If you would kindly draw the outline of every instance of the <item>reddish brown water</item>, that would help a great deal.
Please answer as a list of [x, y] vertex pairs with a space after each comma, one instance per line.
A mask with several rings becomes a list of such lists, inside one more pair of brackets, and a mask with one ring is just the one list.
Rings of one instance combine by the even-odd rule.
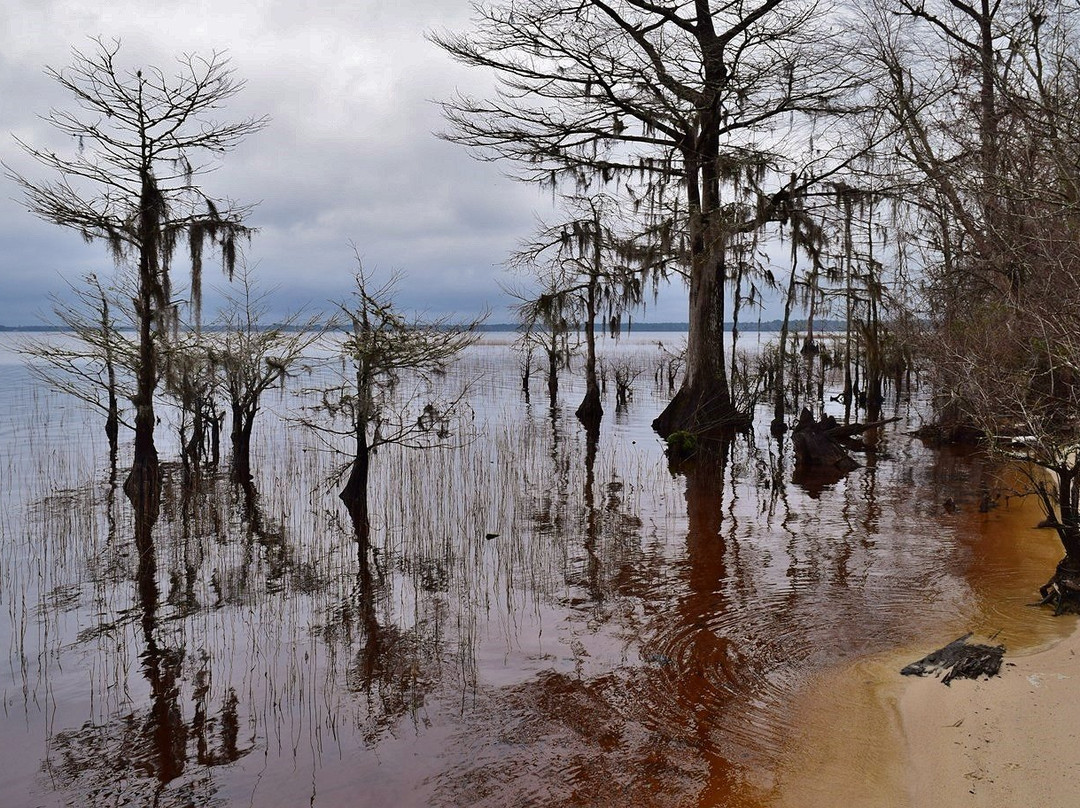
[[[257, 477], [249, 490], [211, 476], [195, 491], [171, 474], [151, 558], [134, 553], [130, 509], [110, 476], [96, 417], [34, 386], [8, 354], [0, 364], [5, 404], [0, 410], [0, 600], [8, 618], [0, 627], [9, 662], [0, 675], [4, 700], [0, 805], [511, 806], [752, 806], [768, 804], [784, 751], [800, 721], [795, 700], [817, 675], [869, 654], [919, 642], [973, 621], [989, 628], [1050, 619], [992, 596], [1000, 584], [1048, 576], [1047, 556], [1018, 553], [1007, 535], [989, 542], [978, 506], [981, 485], [996, 486], [978, 460], [929, 451], [905, 434], [916, 415], [903, 403], [901, 423], [881, 435], [881, 452], [841, 481], [793, 483], [790, 460], [767, 438], [744, 439], [672, 471], [648, 425], [664, 398], [651, 384], [655, 336], [604, 347], [608, 361], [631, 360], [644, 368], [628, 408], [614, 413], [613, 393], [598, 442], [589, 441], [571, 413], [582, 392], [568, 376], [554, 412], [535, 383], [531, 404], [522, 400], [514, 356], [496, 340], [474, 348], [456, 373], [473, 379], [474, 438], [463, 447], [426, 453], [385, 450], [375, 458], [373, 548], [359, 553], [329, 480], [339, 459], [313, 450], [310, 435], [267, 418], [256, 427]], [[285, 394], [271, 403], [282, 412], [297, 404]], [[162, 454], [170, 457], [172, 437], [162, 431]]]

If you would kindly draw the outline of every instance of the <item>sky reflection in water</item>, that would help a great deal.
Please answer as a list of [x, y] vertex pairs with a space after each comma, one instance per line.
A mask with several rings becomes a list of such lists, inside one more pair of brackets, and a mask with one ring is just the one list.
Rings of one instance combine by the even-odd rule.
[[[102, 424], [75, 403], [34, 386], [7, 346], [0, 353], [0, 473], [0, 600], [9, 618], [0, 629], [10, 662], [0, 675], [5, 701], [0, 805], [318, 805], [636, 805], [766, 805], [780, 757], [793, 732], [793, 699], [812, 676], [855, 658], [987, 620], [980, 606], [988, 589], [1015, 588], [1015, 608], [996, 599], [990, 616], [1007, 628], [1021, 624], [1022, 599], [1049, 573], [1053, 547], [1032, 559], [991, 540], [1001, 515], [972, 516], [985, 470], [977, 459], [930, 452], [904, 433], [916, 414], [901, 400], [902, 421], [882, 435], [882, 453], [841, 481], [816, 488], [794, 485], [790, 462], [766, 436], [744, 437], [671, 470], [649, 426], [668, 390], [656, 384], [657, 339], [673, 346], [678, 334], [637, 334], [602, 347], [604, 363], [629, 362], [640, 369], [631, 402], [618, 413], [608, 389], [605, 422], [593, 441], [573, 417], [581, 381], [566, 376], [554, 410], [538, 376], [527, 404], [505, 335], [492, 335], [470, 351], [449, 379], [472, 379], [473, 438], [460, 448], [421, 453], [381, 450], [374, 463], [372, 547], [357, 547], [330, 479], [338, 458], [311, 449], [311, 436], [264, 413], [255, 426], [255, 480], [245, 487], [208, 473], [192, 487], [170, 466], [152, 555], [135, 551], [131, 511], [109, 470]], [[298, 404], [289, 392], [271, 394], [270, 409], [283, 413]], [[163, 419], [162, 457], [176, 445]], [[955, 515], [940, 506], [948, 495], [961, 506]]]

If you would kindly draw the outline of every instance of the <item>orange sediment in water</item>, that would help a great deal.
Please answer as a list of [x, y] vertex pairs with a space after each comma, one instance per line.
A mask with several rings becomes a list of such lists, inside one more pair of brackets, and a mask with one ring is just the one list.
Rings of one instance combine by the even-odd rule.
[[[911, 721], [910, 709], [900, 707], [914, 689], [931, 687], [931, 683], [901, 678], [899, 668], [969, 631], [979, 638], [1006, 645], [1006, 662], [1043, 649], [1069, 636], [1076, 626], [1074, 618], [1055, 619], [1048, 608], [1029, 608], [1038, 598], [1038, 588], [1050, 577], [1063, 552], [1055, 532], [1035, 527], [1045, 516], [1033, 497], [1001, 497], [990, 511], [960, 513], [962, 540], [971, 550], [965, 578], [970, 594], [970, 606], [929, 631], [923, 641], [876, 654], [819, 674], [798, 700], [796, 727], [769, 804], [777, 808], [833, 808], [838, 805], [856, 805], [862, 808], [920, 808], [912, 799], [911, 727], [905, 727], [905, 716]], [[1019, 488], [1023, 481], [1018, 474], [1005, 471], [1002, 487]], [[918, 727], [919, 738], [927, 732], [956, 730], [945, 727]], [[993, 699], [992, 683], [987, 683], [987, 699]], [[967, 684], [953, 684], [957, 691]]]

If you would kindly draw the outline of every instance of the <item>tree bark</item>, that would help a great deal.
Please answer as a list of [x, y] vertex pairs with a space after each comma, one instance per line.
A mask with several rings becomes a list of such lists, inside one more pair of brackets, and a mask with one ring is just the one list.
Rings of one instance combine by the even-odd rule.
[[[749, 419], [746, 414], [737, 412], [732, 404], [726, 369], [723, 326], [725, 274], [723, 260], [713, 239], [698, 235], [693, 240], [714, 242], [711, 248], [701, 250], [693, 259], [689, 299], [689, 330], [687, 340], [685, 374], [680, 388], [670, 403], [652, 423], [652, 428], [664, 439], [677, 430], [708, 436], [717, 436], [748, 425]], [[700, 222], [696, 228], [692, 222], [691, 231], [703, 229]]]
[[230, 437], [232, 448], [234, 473], [250, 476], [250, 445], [256, 411], [252, 410], [234, 402], [231, 406], [232, 414], [232, 423]]
[[163, 314], [157, 305], [163, 297], [158, 276], [159, 268], [158, 246], [161, 209], [161, 201], [150, 168], [143, 166], [139, 211], [139, 289], [135, 307], [138, 320], [139, 348], [139, 361], [136, 374], [134, 455], [132, 468], [123, 488], [141, 518], [156, 522], [160, 487], [160, 471], [154, 436], [155, 424], [154, 397], [158, 379], [155, 323]]
[[368, 497], [368, 482], [370, 459], [370, 451], [365, 434], [358, 434], [357, 449], [346, 484], [339, 495], [351, 516], [357, 541], [366, 547], [370, 536], [370, 523]]
[[585, 332], [586, 342], [586, 360], [585, 364], [586, 394], [576, 412], [577, 418], [587, 426], [598, 425], [602, 418], [603, 410], [597, 372], [595, 325], [596, 309], [596, 281], [595, 276], [591, 281], [587, 292]]

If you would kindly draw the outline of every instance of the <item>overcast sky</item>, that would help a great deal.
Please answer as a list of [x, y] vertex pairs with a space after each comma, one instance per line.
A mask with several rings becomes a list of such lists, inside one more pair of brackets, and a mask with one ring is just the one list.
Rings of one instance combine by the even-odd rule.
[[[511, 280], [501, 263], [547, 211], [551, 196], [505, 177], [502, 167], [472, 159], [464, 149], [434, 136], [444, 126], [435, 100], [448, 98], [458, 89], [483, 91], [492, 78], [454, 63], [423, 36], [434, 29], [467, 30], [472, 10], [467, 0], [352, 0], [302, 4], [293, 0], [182, 0], [162, 4], [121, 0], [4, 0], [0, 9], [0, 154], [5, 162], [33, 178], [48, 177], [16, 147], [13, 133], [33, 144], [54, 143], [56, 137], [39, 117], [53, 108], [75, 109], [60, 87], [43, 74], [45, 66], [62, 67], [71, 62], [71, 48], [93, 49], [92, 35], [122, 40], [121, 64], [171, 67], [178, 53], [225, 51], [246, 87], [226, 108], [222, 118], [270, 115], [270, 126], [241, 144], [204, 183], [210, 194], [258, 204], [250, 221], [259, 231], [244, 253], [260, 284], [279, 288], [272, 302], [277, 313], [302, 304], [318, 310], [347, 295], [355, 268], [354, 243], [368, 269], [403, 272], [398, 298], [402, 306], [438, 315], [492, 310], [491, 321], [511, 321], [498, 280]], [[36, 324], [49, 315], [49, 294], [63, 294], [66, 280], [112, 267], [102, 244], [85, 244], [77, 234], [35, 219], [20, 205], [20, 188], [0, 176], [0, 325]], [[686, 319], [685, 291], [677, 289], [647, 313], [651, 321]], [[207, 273], [205, 284], [222, 286], [224, 276]]]

